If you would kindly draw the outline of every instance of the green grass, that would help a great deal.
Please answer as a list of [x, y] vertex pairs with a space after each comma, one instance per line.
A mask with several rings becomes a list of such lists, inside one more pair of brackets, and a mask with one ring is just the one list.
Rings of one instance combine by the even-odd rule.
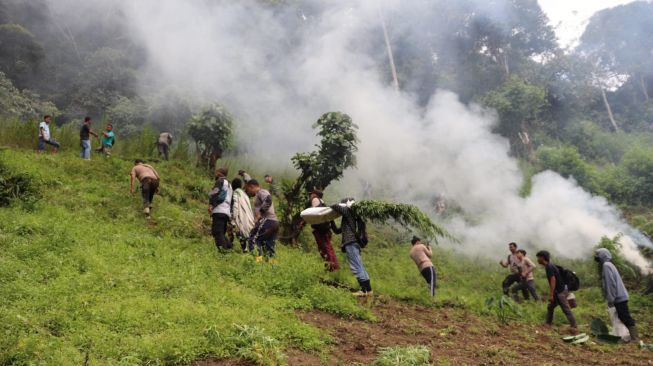
[[[9, 207], [0, 207], [0, 365], [177, 365], [203, 358], [244, 358], [260, 364], [284, 364], [284, 351], [290, 347], [318, 353], [331, 341], [324, 332], [298, 320], [295, 311], [317, 309], [342, 316], [374, 321], [373, 313], [350, 296], [346, 287], [358, 287], [348, 268], [343, 253], [338, 253], [342, 269], [336, 273], [325, 273], [310, 234], [303, 235], [301, 248], [279, 247], [279, 265], [256, 265], [250, 256], [235, 253], [217, 254], [208, 230], [210, 221], [206, 211], [205, 195], [212, 183], [207, 174], [180, 160], [155, 164], [162, 177], [161, 195], [155, 197], [153, 226], [142, 217], [139, 197], [128, 195], [130, 162], [116, 157], [81, 161], [72, 148], [54, 156], [8, 149], [0, 151], [0, 159], [9, 174], [22, 174], [33, 182], [39, 200], [14, 198]], [[466, 256], [452, 249], [436, 246], [434, 259], [438, 272], [437, 301], [430, 300], [425, 284], [408, 255], [409, 243], [400, 244], [407, 234], [388, 227], [370, 227], [370, 245], [362, 254], [377, 295], [432, 307], [460, 307], [483, 317], [490, 324], [497, 323], [496, 316], [485, 304], [487, 297], [500, 295], [500, 285], [507, 272], [496, 263], [505, 253], [496, 253], [496, 258]], [[581, 325], [587, 325], [595, 315], [607, 320], [606, 306], [597, 287], [593, 261], [561, 262], [579, 273], [584, 288], [577, 292], [579, 307], [575, 311]], [[631, 290], [631, 308], [644, 333], [650, 332], [653, 303]], [[525, 323], [542, 323], [546, 309], [544, 304], [527, 303], [519, 306]], [[258, 172], [256, 165], [228, 158], [224, 163], [234, 170], [241, 167]], [[545, 295], [546, 284], [541, 269], [537, 273], [537, 290]], [[557, 310], [555, 324], [566, 324], [563, 315]]]

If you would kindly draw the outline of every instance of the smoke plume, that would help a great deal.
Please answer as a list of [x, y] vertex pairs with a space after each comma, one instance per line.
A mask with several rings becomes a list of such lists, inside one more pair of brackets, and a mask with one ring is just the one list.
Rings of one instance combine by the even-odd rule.
[[[534, 176], [531, 195], [523, 199], [519, 194], [523, 179], [517, 161], [510, 157], [508, 141], [490, 131], [496, 117], [477, 106], [463, 105], [453, 93], [439, 90], [425, 107], [420, 107], [411, 96], [395, 91], [368, 51], [381, 35], [380, 10], [420, 3], [416, 1], [336, 0], [320, 3], [319, 15], [303, 13], [299, 7], [288, 6], [284, 9], [251, 1], [202, 1], [142, 0], [136, 1], [106, 0], [124, 13], [126, 27], [130, 28], [136, 41], [145, 45], [148, 54], [146, 86], [157, 88], [172, 84], [199, 101], [220, 101], [238, 117], [238, 140], [253, 156], [272, 157], [286, 165], [293, 152], [310, 150], [316, 141], [311, 125], [323, 112], [337, 110], [348, 113], [359, 126], [360, 149], [357, 170], [348, 171], [339, 189], [359, 192], [361, 182], [366, 182], [376, 196], [414, 203], [430, 211], [435, 196], [445, 197], [458, 211], [443, 223], [469, 250], [498, 256], [504, 254], [507, 242], [514, 241], [534, 249], [548, 249], [567, 258], [579, 258], [590, 255], [591, 248], [605, 235], [625, 234], [623, 253], [635, 264], [647, 268], [648, 262], [639, 255], [634, 240], [643, 245], [652, 244], [625, 223], [618, 211], [603, 198], [590, 195], [571, 181], [549, 171]], [[414, 27], [404, 26], [404, 30], [419, 32]], [[298, 12], [289, 17], [283, 11]]]

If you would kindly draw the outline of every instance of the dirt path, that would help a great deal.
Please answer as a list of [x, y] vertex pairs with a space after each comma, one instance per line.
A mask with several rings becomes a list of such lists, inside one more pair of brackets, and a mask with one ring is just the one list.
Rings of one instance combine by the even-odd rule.
[[[371, 305], [378, 322], [370, 322], [341, 318], [327, 313], [316, 311], [297, 313], [300, 319], [327, 332], [333, 339], [331, 346], [320, 354], [308, 353], [293, 349], [287, 351], [289, 365], [349, 365], [359, 363], [368, 364], [374, 361], [381, 348], [391, 346], [425, 345], [431, 348], [433, 365], [653, 365], [653, 352], [638, 349], [637, 345], [625, 345], [613, 346], [593, 342], [583, 345], [573, 345], [562, 342], [558, 331], [564, 332], [565, 328], [548, 329], [543, 326], [520, 325], [512, 326], [499, 326], [490, 318], [479, 317], [464, 309], [450, 308], [433, 309], [391, 301], [376, 300]], [[241, 366], [249, 363], [224, 361], [196, 363], [196, 366]]]
[[374, 323], [339, 318], [330, 314], [315, 311], [298, 314], [302, 320], [328, 332], [334, 339], [329, 358], [322, 364], [319, 356], [295, 351], [289, 351], [289, 365], [348, 365], [354, 363], [369, 363], [374, 361], [380, 348], [389, 346], [426, 345], [432, 349], [432, 359], [435, 364], [467, 365], [525, 365], [529, 364], [616, 365], [644, 365], [653, 364], [653, 353], [646, 350], [641, 351], [634, 345], [613, 346], [598, 344], [578, 346], [567, 344], [561, 341], [556, 329], [551, 330], [541, 326], [500, 327], [489, 319], [480, 318], [463, 309], [446, 308], [432, 309], [389, 301], [374, 303], [373, 310], [379, 321]]

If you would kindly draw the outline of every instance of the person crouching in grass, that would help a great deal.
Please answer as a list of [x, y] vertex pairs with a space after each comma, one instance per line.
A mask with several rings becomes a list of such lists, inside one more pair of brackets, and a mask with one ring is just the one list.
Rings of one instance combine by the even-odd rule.
[[423, 243], [421, 239], [415, 236], [414, 235], [411, 241], [412, 247], [410, 251], [410, 256], [417, 266], [421, 274], [425, 279], [429, 287], [431, 297], [435, 297], [436, 279], [436, 270], [431, 260], [432, 254], [432, 249], [428, 243]]

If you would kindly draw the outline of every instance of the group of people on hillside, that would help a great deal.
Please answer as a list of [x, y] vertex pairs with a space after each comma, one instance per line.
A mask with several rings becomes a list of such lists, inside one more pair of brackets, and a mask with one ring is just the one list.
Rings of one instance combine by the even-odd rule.
[[[92, 122], [91, 117], [86, 116], [80, 129], [80, 158], [84, 160], [91, 160], [91, 153], [92, 149], [91, 136], [100, 139], [100, 146], [95, 151], [107, 157], [111, 155], [111, 150], [115, 143], [115, 136], [112, 123], [107, 123], [104, 130], [98, 133], [91, 128]], [[37, 152], [42, 154], [45, 150], [47, 145], [53, 146], [53, 153], [57, 153], [62, 144], [51, 137], [50, 126], [53, 118], [49, 115], [45, 115], [39, 125]], [[168, 160], [169, 156], [169, 150], [172, 143], [172, 135], [168, 132], [164, 132], [159, 135], [157, 143], [158, 152], [161, 158]]]
[[[631, 341], [637, 341], [639, 338], [635, 322], [630, 313], [628, 305], [629, 296], [618, 270], [612, 262], [612, 256], [609, 250], [600, 248], [595, 251], [594, 260], [598, 263], [602, 289], [609, 308], [614, 308], [619, 320], [625, 325], [629, 332]], [[573, 333], [577, 332], [577, 322], [572, 310], [576, 306], [575, 295], [570, 292], [569, 281], [563, 274], [567, 270], [553, 263], [549, 251], [541, 250], [536, 255], [538, 263], [544, 267], [547, 280], [549, 286], [546, 324], [551, 325], [553, 321], [554, 309], [559, 306], [568, 320]], [[534, 271], [536, 266], [526, 255], [526, 251], [518, 248], [516, 243], [512, 242], [509, 246], [510, 253], [506, 259], [499, 262], [504, 267], [509, 267], [511, 272], [505, 279], [502, 285], [504, 294], [508, 295], [511, 290], [513, 297], [518, 298], [518, 293], [521, 291], [525, 300], [529, 300], [529, 294], [536, 301], [540, 300], [534, 285]]]

